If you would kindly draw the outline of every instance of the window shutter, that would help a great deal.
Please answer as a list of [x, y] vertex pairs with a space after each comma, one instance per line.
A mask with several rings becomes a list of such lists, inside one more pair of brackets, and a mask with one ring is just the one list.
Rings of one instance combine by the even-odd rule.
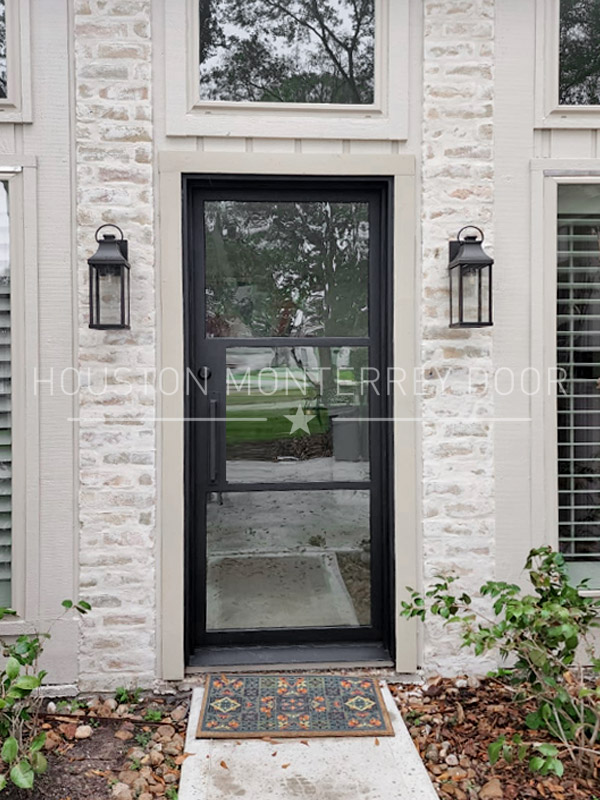
[[591, 562], [600, 560], [600, 215], [578, 215], [558, 214], [557, 351], [559, 386], [557, 398], [558, 421], [559, 544], [567, 560], [584, 562], [591, 566]]

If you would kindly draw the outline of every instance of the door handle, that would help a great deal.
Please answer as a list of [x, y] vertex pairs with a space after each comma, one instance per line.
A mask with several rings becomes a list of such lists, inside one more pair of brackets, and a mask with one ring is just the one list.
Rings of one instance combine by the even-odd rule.
[[216, 482], [217, 474], [217, 423], [218, 401], [215, 397], [209, 400], [209, 481], [212, 483]]
[[199, 380], [203, 381], [207, 380], [211, 377], [212, 373], [210, 367], [204, 366], [200, 366], [197, 371], [197, 376]]

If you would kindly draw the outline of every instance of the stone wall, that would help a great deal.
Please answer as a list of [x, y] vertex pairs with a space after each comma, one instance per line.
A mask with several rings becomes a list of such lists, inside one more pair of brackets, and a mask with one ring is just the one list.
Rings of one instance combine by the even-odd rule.
[[[74, 36], [75, 40], [77, 247], [79, 270], [79, 365], [81, 377], [79, 450], [80, 454], [80, 592], [92, 602], [95, 612], [85, 619], [80, 651], [81, 688], [108, 689], [129, 681], [148, 686], [156, 675], [156, 548], [155, 544], [156, 458], [155, 406], [153, 389], [156, 352], [154, 277], [155, 247], [154, 239], [151, 26], [151, 0], [75, 0]], [[88, 293], [86, 260], [95, 249], [94, 232], [99, 225], [109, 222], [119, 224], [129, 242], [132, 271], [131, 331], [103, 332], [88, 329]]]
[[[494, 165], [494, 0], [424, 0], [424, 59], [422, 164], [422, 332], [421, 355], [426, 382], [422, 400], [423, 526], [422, 559], [424, 580], [427, 584], [438, 571], [453, 571], [461, 576], [461, 583], [473, 591], [494, 574], [494, 504], [492, 340], [490, 330], [452, 330], [448, 328], [448, 243], [466, 223], [482, 227], [488, 248], [493, 241]], [[455, 673], [471, 668], [480, 673], [482, 664], [471, 661], [465, 650], [459, 651], [457, 636], [434, 622], [427, 624], [420, 662], [427, 672]]]
[[[95, 612], [84, 621], [80, 655], [81, 688], [106, 689], [131, 681], [148, 686], [156, 676], [157, 628], [156, 477], [155, 397], [152, 389], [156, 358], [154, 207], [151, 0], [75, 0], [75, 52], [77, 247], [79, 270], [79, 365], [82, 377], [80, 413], [80, 591], [92, 602]], [[494, 573], [493, 400], [490, 384], [492, 352], [490, 331], [452, 331], [448, 329], [447, 242], [468, 221], [485, 229], [487, 245], [493, 242], [493, 198], [494, 0], [424, 0], [423, 124], [421, 148], [422, 197], [421, 353], [426, 379], [422, 403], [422, 538], [420, 554], [425, 582], [440, 570], [455, 569], [473, 589]], [[88, 329], [86, 260], [95, 248], [94, 230], [105, 221], [120, 224], [129, 240], [132, 268], [132, 331], [105, 333]], [[427, 671], [458, 672], [470, 668], [480, 671], [458, 647], [456, 637], [430, 623], [425, 630], [421, 663]], [[419, 142], [409, 142], [409, 148], [418, 154]]]

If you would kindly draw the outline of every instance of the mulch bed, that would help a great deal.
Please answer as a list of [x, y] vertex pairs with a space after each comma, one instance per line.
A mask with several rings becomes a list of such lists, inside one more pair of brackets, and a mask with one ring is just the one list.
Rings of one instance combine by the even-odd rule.
[[[86, 702], [76, 701], [72, 704], [61, 700], [44, 702], [42, 718], [47, 737], [45, 751], [49, 764], [47, 773], [36, 778], [33, 791], [19, 790], [10, 783], [2, 794], [3, 800], [31, 800], [38, 797], [47, 800], [156, 800], [176, 798], [181, 766], [186, 757], [183, 753], [189, 699], [187, 695], [150, 697], [119, 705], [112, 699], [95, 698]], [[149, 709], [154, 721], [144, 719]]]
[[[566, 752], [562, 760], [566, 770], [560, 779], [553, 775], [544, 777], [536, 776], [529, 771], [527, 762], [508, 764], [501, 759], [493, 768], [488, 761], [487, 746], [504, 734], [509, 741], [516, 732], [527, 742], [553, 741], [541, 731], [529, 731], [523, 721], [530, 708], [515, 709], [509, 702], [512, 695], [508, 688], [497, 681], [489, 679], [480, 681], [472, 678], [447, 679], [435, 678], [424, 685], [410, 684], [395, 684], [390, 687], [416, 746], [421, 755], [440, 798], [459, 800], [524, 800], [541, 798], [555, 800], [600, 800], [600, 779], [585, 780], [578, 777]], [[597, 761], [600, 767], [600, 748]]]

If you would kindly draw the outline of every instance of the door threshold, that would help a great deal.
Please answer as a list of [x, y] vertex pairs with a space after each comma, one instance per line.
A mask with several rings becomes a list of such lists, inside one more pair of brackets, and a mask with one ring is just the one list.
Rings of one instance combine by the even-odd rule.
[[261, 647], [206, 647], [196, 649], [190, 658], [187, 672], [197, 669], [202, 671], [216, 667], [226, 667], [234, 671], [243, 669], [259, 670], [267, 666], [272, 669], [290, 668], [294, 669], [339, 668], [346, 666], [385, 667], [394, 667], [388, 651], [382, 644], [376, 643], [344, 644], [345, 643], [323, 645], [297, 645]]

